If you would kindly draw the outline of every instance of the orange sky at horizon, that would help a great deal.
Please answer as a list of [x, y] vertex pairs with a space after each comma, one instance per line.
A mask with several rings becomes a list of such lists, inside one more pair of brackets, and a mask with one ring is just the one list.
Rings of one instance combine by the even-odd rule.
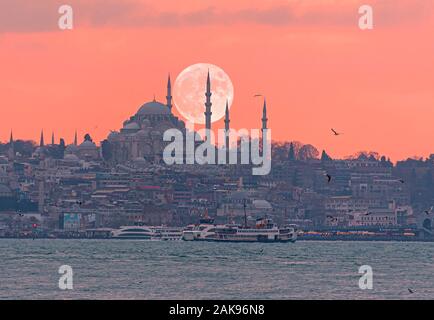
[[[147, 0], [109, 1], [95, 0], [90, 4], [83, 0], [69, 1], [74, 10], [74, 31], [57, 30], [59, 0], [48, 0], [37, 4], [29, 0], [17, 0], [0, 4], [0, 141], [8, 141], [11, 128], [15, 138], [39, 140], [40, 130], [44, 129], [46, 142], [51, 140], [51, 132], [71, 143], [76, 129], [80, 139], [88, 132], [98, 142], [104, 139], [111, 130], [120, 130], [123, 122], [136, 112], [142, 104], [153, 99], [154, 93], [158, 101], [165, 101], [167, 76], [170, 71], [172, 82], [186, 66], [202, 62], [218, 65], [230, 76], [235, 88], [234, 100], [231, 110], [231, 125], [235, 128], [259, 128], [263, 101], [252, 96], [257, 93], [266, 95], [272, 139], [277, 141], [294, 140], [315, 145], [320, 151], [324, 149], [333, 157], [343, 157], [362, 150], [377, 151], [395, 161], [418, 155], [425, 157], [434, 152], [434, 130], [430, 122], [434, 117], [434, 9], [434, 2], [427, 0], [368, 0], [374, 9], [374, 31], [361, 31], [358, 27], [358, 7], [367, 1], [349, 0], [257, 0], [183, 1], [167, 0], [158, 2]], [[338, 137], [333, 136], [330, 127], [344, 133]], [[223, 121], [219, 121], [215, 127], [223, 127]]]

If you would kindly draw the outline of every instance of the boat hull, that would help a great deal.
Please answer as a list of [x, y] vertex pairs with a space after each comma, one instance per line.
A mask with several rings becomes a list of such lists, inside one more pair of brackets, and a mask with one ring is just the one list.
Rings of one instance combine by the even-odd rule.
[[253, 240], [241, 239], [216, 239], [208, 238], [206, 239], [202, 238], [198, 238], [193, 240], [194, 241], [216, 242], [223, 242], [242, 243], [294, 243], [297, 241], [293, 239], [286, 239], [288, 240], [280, 239], [276, 240], [262, 239]]

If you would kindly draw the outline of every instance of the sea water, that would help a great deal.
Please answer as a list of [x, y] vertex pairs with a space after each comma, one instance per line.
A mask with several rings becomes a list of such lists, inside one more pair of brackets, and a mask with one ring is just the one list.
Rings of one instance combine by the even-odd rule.
[[[301, 241], [283, 244], [188, 242], [178, 241], [170, 242], [130, 240], [48, 240], [0, 239], [0, 299], [434, 299], [434, 243], [408, 242], [365, 242]], [[73, 272], [73, 290], [59, 290], [59, 268], [65, 265], [70, 266]], [[364, 265], [372, 266], [373, 276], [373, 290], [359, 288], [359, 268]]]

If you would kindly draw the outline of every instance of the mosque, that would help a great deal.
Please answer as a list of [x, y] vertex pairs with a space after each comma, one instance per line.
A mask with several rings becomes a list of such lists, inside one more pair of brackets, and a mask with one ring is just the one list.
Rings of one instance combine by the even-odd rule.
[[[87, 133], [82, 143], [78, 143], [77, 132], [72, 144], [65, 146], [64, 153], [64, 159], [70, 161], [88, 160], [89, 161], [103, 159], [112, 164], [116, 164], [131, 161], [137, 161], [142, 163], [163, 164], [163, 152], [166, 146], [170, 143], [163, 140], [164, 132], [169, 129], [177, 129], [185, 135], [187, 130], [184, 122], [176, 117], [172, 112], [172, 92], [170, 76], [168, 76], [167, 88], [166, 103], [159, 102], [155, 100], [143, 104], [138, 110], [136, 114], [132, 116], [127, 120], [123, 122], [123, 127], [118, 131], [112, 131], [105, 140], [101, 142], [101, 147], [98, 147], [92, 139]], [[212, 103], [211, 80], [208, 72], [205, 95], [206, 99], [205, 104], [205, 128], [211, 130]], [[36, 158], [45, 158], [49, 153], [50, 147], [55, 147], [53, 132], [51, 145], [45, 145], [43, 132], [42, 131], [39, 145], [33, 155]], [[262, 129], [267, 129], [267, 117], [266, 104], [264, 100], [262, 119]], [[229, 132], [229, 109], [227, 104], [226, 106], [224, 123], [226, 132]], [[229, 139], [226, 138], [226, 147], [229, 147]], [[11, 144], [13, 147], [13, 139], [11, 133]], [[196, 143], [199, 145], [200, 141]]]
[[[123, 127], [118, 131], [112, 131], [109, 135], [106, 140], [102, 142], [102, 154], [104, 159], [112, 163], [121, 163], [127, 161], [145, 161], [149, 163], [163, 163], [163, 151], [168, 142], [163, 141], [163, 134], [168, 129], [175, 128], [186, 134], [185, 123], [172, 113], [172, 92], [170, 76], [168, 77], [167, 88], [166, 103], [159, 102], [154, 99], [153, 101], [143, 104], [136, 113], [123, 123]], [[205, 96], [206, 97], [204, 114], [205, 118], [205, 128], [211, 130], [211, 125], [212, 105], [211, 98], [212, 94], [211, 89], [211, 80], [208, 72]], [[267, 129], [267, 122], [266, 105], [264, 101], [262, 120], [262, 129]], [[229, 109], [226, 105], [225, 120], [225, 130], [229, 131]]]
[[104, 158], [110, 162], [117, 163], [134, 160], [145, 160], [149, 163], [161, 163], [164, 148], [168, 142], [163, 142], [163, 135], [166, 130], [172, 128], [176, 128], [185, 134], [185, 123], [177, 118], [172, 112], [172, 105], [171, 82], [169, 75], [167, 86], [166, 104], [154, 100], [144, 104], [140, 107], [136, 114], [132, 116], [128, 120], [124, 121], [123, 126], [119, 131], [112, 131], [107, 138], [102, 144], [103, 148], [108, 149], [108, 152], [103, 152]]

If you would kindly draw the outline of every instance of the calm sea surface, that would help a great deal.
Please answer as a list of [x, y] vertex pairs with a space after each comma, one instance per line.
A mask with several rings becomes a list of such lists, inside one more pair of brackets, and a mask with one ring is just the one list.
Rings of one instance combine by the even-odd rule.
[[[434, 243], [384, 242], [326, 242], [300, 241], [294, 244], [233, 244], [190, 242], [158, 242], [118, 240], [18, 240], [0, 239], [0, 299], [434, 299]], [[73, 269], [74, 290], [63, 291], [58, 288], [59, 277], [58, 270], [61, 265], [70, 265]], [[374, 290], [361, 290], [358, 286], [359, 277], [358, 268], [362, 265], [370, 265], [374, 273]], [[415, 292], [410, 295], [408, 288]]]

